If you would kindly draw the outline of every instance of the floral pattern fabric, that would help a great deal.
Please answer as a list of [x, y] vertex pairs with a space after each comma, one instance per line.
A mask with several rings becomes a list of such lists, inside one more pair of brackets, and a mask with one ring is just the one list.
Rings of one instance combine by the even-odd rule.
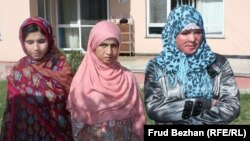
[[[70, 115], [66, 108], [67, 92], [61, 84], [57, 81], [49, 77], [45, 77], [38, 71], [34, 67], [27, 65], [26, 67], [22, 67], [22, 70], [16, 69], [21, 66], [15, 66], [9, 77], [15, 79], [8, 82], [7, 101], [3, 119], [2, 123], [1, 140], [12, 138], [12, 140], [25, 141], [41, 141], [39, 140], [55, 141], [59, 140], [64, 141], [68, 141], [72, 140], [71, 129]], [[65, 62], [64, 58], [58, 61], [57, 66], [53, 66], [53, 70], [56, 72], [63, 68]]]
[[[7, 99], [3, 117], [0, 138], [1, 141], [73, 141], [72, 132], [70, 114], [66, 109], [66, 104], [70, 86], [73, 76], [71, 68], [64, 57], [54, 45], [52, 29], [49, 23], [45, 20], [39, 17], [27, 18], [20, 28], [20, 39], [24, 52], [27, 56], [20, 59], [12, 69], [10, 74], [7, 78], [8, 83], [7, 86]], [[49, 44], [48, 52], [45, 55], [41, 60], [34, 60], [26, 51], [22, 32], [25, 27], [32, 24], [37, 25], [43, 32]]]
[[115, 120], [104, 122], [99, 124], [89, 125], [82, 123], [83, 122], [72, 121], [73, 129], [75, 134], [73, 135], [75, 140], [76, 141], [139, 141], [139, 137], [131, 130], [133, 130], [132, 123], [131, 119], [126, 119], [124, 120]]

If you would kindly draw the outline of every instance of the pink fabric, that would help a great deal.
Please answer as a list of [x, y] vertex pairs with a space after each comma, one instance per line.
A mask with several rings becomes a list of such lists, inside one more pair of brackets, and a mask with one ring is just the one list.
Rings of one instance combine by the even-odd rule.
[[107, 21], [102, 21], [94, 26], [90, 33], [88, 44], [88, 50], [76, 74], [73, 79], [71, 86], [70, 91], [67, 108], [71, 113], [73, 119], [88, 124], [92, 124], [101, 123], [105, 121], [112, 120], [120, 120], [132, 117], [133, 121], [134, 130], [143, 140], [143, 127], [145, 123], [144, 109], [141, 97], [141, 93], [136, 80], [132, 72], [120, 65], [118, 61], [110, 65], [106, 65], [101, 62], [96, 56], [94, 51], [100, 43], [108, 38], [113, 37], [117, 39], [120, 44], [120, 31], [119, 27], [115, 24], [111, 22]]

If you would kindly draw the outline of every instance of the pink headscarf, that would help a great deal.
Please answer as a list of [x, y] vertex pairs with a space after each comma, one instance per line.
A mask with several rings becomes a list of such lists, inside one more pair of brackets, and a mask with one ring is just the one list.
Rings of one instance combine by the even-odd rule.
[[132, 117], [133, 121], [133, 127], [135, 132], [143, 139], [143, 128], [145, 121], [144, 110], [139, 88], [136, 80], [132, 72], [120, 65], [119, 61], [115, 61], [115, 63], [108, 65], [103, 64], [97, 57], [94, 52], [98, 45], [108, 38], [116, 38], [120, 45], [120, 31], [119, 27], [115, 24], [111, 22], [107, 21], [101, 21], [94, 26], [90, 33], [88, 44], [88, 50], [76, 74], [73, 79], [71, 86], [70, 91], [67, 108], [71, 113], [72, 119], [89, 124], [93, 124], [100, 123], [111, 120], [121, 120], [126, 119]]

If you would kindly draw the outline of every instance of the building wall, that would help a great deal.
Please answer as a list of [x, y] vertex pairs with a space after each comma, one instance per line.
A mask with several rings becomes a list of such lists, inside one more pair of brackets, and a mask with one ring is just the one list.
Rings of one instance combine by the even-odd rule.
[[20, 57], [24, 56], [21, 45], [19, 41], [19, 37], [18, 33], [20, 25], [22, 24], [23, 20], [30, 16], [30, 7], [29, 0], [4, 0], [0, 0], [0, 26], [2, 37], [1, 36], [0, 47], [1, 51], [0, 52], [0, 61], [16, 61], [21, 58]]
[[[231, 0], [224, 0], [224, 15], [225, 15], [224, 19], [225, 37], [223, 38], [213, 38], [207, 39], [207, 41], [213, 51], [219, 53], [226, 55], [245, 55], [250, 56], [250, 36], [248, 35], [250, 32], [250, 19], [247, 13], [250, 13], [249, 4], [250, 6], [250, 0], [241, 0], [240, 2]], [[146, 37], [146, 0], [131, 0], [131, 13], [130, 13], [134, 20], [135, 30], [135, 54], [152, 54], [159, 53], [162, 49], [161, 38], [150, 38]]]
[[209, 40], [209, 42], [213, 50], [220, 53], [230, 55], [250, 55], [250, 35], [249, 37], [250, 29], [250, 21], [249, 14], [246, 13], [250, 13], [249, 4], [250, 6], [250, 1], [248, 0], [242, 0], [239, 2], [232, 0], [224, 0], [225, 6], [225, 35], [225, 39], [221, 39], [221, 40], [217, 39]]
[[130, 18], [130, 0], [127, 0], [127, 2], [117, 2], [120, 0], [110, 0], [110, 11], [109, 9], [110, 15], [109, 14], [110, 18], [117, 19], [126, 18]]
[[[237, 55], [250, 56], [250, 48], [249, 44], [250, 40], [250, 36], [248, 35], [250, 32], [250, 17], [246, 14], [250, 13], [250, 9], [248, 8], [250, 4], [250, 0], [241, 0], [240, 2], [232, 0], [224, 0], [225, 28], [225, 38], [207, 39], [208, 44], [210, 45], [213, 51], [226, 55]], [[18, 31], [20, 26], [24, 19], [28, 17], [37, 15], [36, 0], [0, 0], [0, 30], [1, 34], [0, 43], [0, 61], [16, 61], [23, 57], [24, 55], [18, 36]], [[134, 29], [135, 51], [136, 54], [158, 54], [162, 49], [162, 44], [160, 38], [152, 38], [146, 37], [146, 0], [131, 0], [127, 3], [118, 3], [118, 0], [110, 0], [110, 15], [118, 19], [123, 17], [128, 18], [130, 17], [134, 23]], [[52, 19], [52, 23], [54, 30], [56, 23], [56, 14], [55, 1], [53, 0]]]
[[[130, 0], [131, 2], [131, 16], [133, 19], [134, 23], [134, 27], [135, 33], [134, 31], [135, 41], [135, 53], [138, 54], [145, 54], [149, 53], [150, 54], [154, 54], [158, 53], [162, 50], [162, 46], [160, 38], [152, 38], [146, 37], [146, 15], [146, 0]], [[138, 5], [139, 4], [141, 5]]]

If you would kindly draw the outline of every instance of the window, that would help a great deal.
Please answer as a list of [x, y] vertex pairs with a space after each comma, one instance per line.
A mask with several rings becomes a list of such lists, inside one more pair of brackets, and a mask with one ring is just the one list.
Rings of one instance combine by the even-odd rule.
[[58, 43], [59, 47], [66, 51], [69, 50], [75, 50], [86, 51], [87, 47], [88, 36], [91, 29], [98, 21], [108, 19], [107, 14], [108, 16], [108, 7], [107, 9], [108, 4], [108, 0], [57, 0], [57, 9], [58, 21], [57, 25], [58, 31]]
[[204, 22], [204, 27], [206, 32], [206, 36], [209, 37], [223, 37], [224, 35], [224, 7], [223, 0], [200, 0], [198, 1], [197, 2], [197, 10], [202, 14]]
[[50, 0], [38, 0], [38, 16], [43, 18], [50, 22], [51, 22], [51, 7]]
[[147, 30], [147, 36], [151, 37], [155, 36], [159, 36], [160, 37], [162, 29], [163, 25], [164, 27], [165, 20], [167, 17], [167, 1], [165, 0], [159, 0], [156, 2], [153, 0], [147, 0], [148, 4], [147, 5], [147, 24], [148, 25]]
[[156, 0], [147, 0], [147, 37], [161, 37], [161, 35], [162, 29], [165, 24], [167, 17], [171, 10], [177, 6], [182, 4], [186, 4], [190, 5], [194, 7], [202, 14], [204, 22], [204, 27], [206, 32], [206, 36], [209, 37], [221, 37], [223, 36], [224, 28], [223, 1], [224, 0], [157, 0], [157, 2], [154, 1]]

